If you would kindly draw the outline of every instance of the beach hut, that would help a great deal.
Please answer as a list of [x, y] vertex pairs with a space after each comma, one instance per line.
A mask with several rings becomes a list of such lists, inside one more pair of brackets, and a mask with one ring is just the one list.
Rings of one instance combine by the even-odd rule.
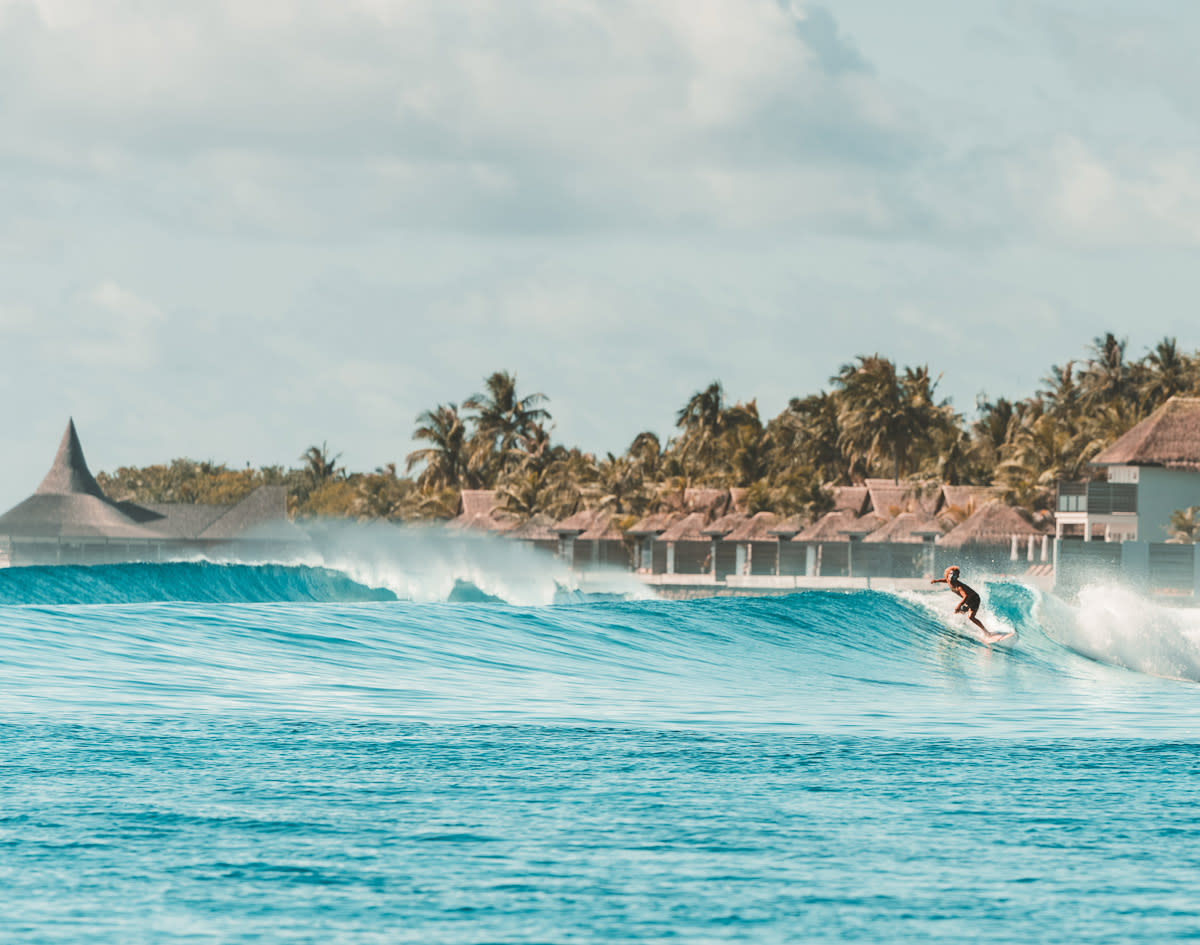
[[883, 576], [909, 577], [922, 574], [932, 576], [936, 569], [935, 542], [945, 531], [934, 516], [924, 511], [908, 511], [896, 515], [864, 538], [864, 564], [871, 568], [871, 573]]
[[806, 547], [804, 574], [811, 576], [827, 575], [842, 576], [854, 576], [854, 544], [859, 543], [882, 524], [882, 520], [873, 514], [857, 515], [846, 509], [835, 509], [822, 517], [792, 538], [792, 543], [803, 543]]
[[644, 517], [626, 530], [626, 534], [634, 541], [633, 566], [638, 573], [664, 573], [666, 568], [666, 547], [657, 541], [658, 536], [676, 521], [683, 517], [683, 512], [656, 512]]
[[628, 567], [630, 562], [624, 536], [615, 524], [613, 514], [606, 510], [591, 509], [580, 511], [553, 526], [559, 540], [559, 555], [573, 568], [596, 568], [610, 566]]
[[[704, 529], [733, 510], [734, 498], [729, 489], [688, 487], [667, 497], [664, 501], [667, 507], [642, 519], [625, 532], [634, 542], [633, 565], [637, 571], [644, 573], [701, 573], [712, 570], [710, 548], [698, 549], [698, 543], [711, 544], [712, 538], [704, 533]], [[704, 567], [697, 572], [697, 561]]]
[[1040, 543], [1042, 532], [1035, 526], [1016, 508], [995, 500], [982, 506], [966, 519], [938, 539], [939, 557], [947, 561], [950, 557], [970, 561], [979, 566], [1007, 573], [1025, 569], [1024, 556], [1014, 556], [1014, 549], [1024, 546], [1031, 547], [1033, 543]]
[[712, 570], [711, 551], [711, 538], [703, 532], [707, 524], [704, 512], [693, 512], [679, 518], [657, 536], [657, 542], [665, 547], [664, 574], [703, 574]]
[[702, 530], [705, 535], [709, 537], [711, 543], [710, 552], [711, 569], [715, 579], [722, 580], [729, 574], [735, 572], [737, 562], [736, 547], [722, 539], [747, 520], [748, 516], [742, 511], [731, 511], [716, 519]]
[[770, 531], [781, 519], [775, 512], [761, 511], [745, 519], [724, 537], [724, 543], [735, 547], [735, 564], [734, 573], [741, 575], [759, 575], [778, 574], [780, 540]]
[[767, 531], [778, 542], [777, 555], [777, 575], [796, 575], [805, 573], [805, 561], [806, 549], [803, 543], [792, 542], [793, 538], [812, 523], [807, 516], [795, 515], [780, 520]]
[[310, 545], [309, 536], [287, 519], [285, 487], [264, 485], [235, 504], [133, 503], [109, 499], [89, 470], [75, 425], [70, 419], [49, 471], [33, 494], [0, 516], [0, 547], [7, 564], [81, 563], [96, 564], [115, 561], [152, 560], [187, 554], [283, 554], [300, 552]]

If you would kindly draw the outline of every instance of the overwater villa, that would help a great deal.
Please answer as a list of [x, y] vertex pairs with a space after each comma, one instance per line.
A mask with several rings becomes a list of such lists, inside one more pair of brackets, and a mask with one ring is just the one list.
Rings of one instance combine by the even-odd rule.
[[[997, 501], [989, 488], [951, 486], [923, 490], [889, 480], [868, 480], [865, 485], [834, 488], [832, 510], [815, 520], [783, 519], [771, 512], [750, 513], [745, 506], [745, 490], [686, 489], [669, 510], [652, 513], [621, 531], [607, 510], [585, 509], [537, 531], [557, 535], [556, 556], [570, 567], [583, 573], [605, 567], [635, 570], [648, 583], [662, 587], [695, 588], [783, 589], [866, 579], [918, 580], [937, 574], [950, 562], [995, 573], [1046, 576], [1052, 551], [1048, 533], [1017, 510]], [[460, 514], [450, 523], [457, 528], [524, 541], [523, 529], [498, 508], [494, 491], [464, 491]]]

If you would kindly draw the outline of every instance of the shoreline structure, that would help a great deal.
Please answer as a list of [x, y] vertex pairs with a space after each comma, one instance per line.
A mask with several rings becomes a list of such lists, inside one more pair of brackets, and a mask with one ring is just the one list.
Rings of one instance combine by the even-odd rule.
[[[975, 575], [1014, 580], [1068, 594], [1091, 580], [1110, 578], [1161, 596], [1200, 598], [1200, 561], [1195, 544], [1159, 540], [1180, 509], [1200, 509], [1200, 398], [1174, 397], [1099, 455], [1094, 465], [1104, 472], [1093, 481], [1058, 483], [1055, 511], [1032, 516], [1002, 502], [994, 488], [873, 479], [831, 489], [832, 509], [814, 521], [748, 509], [746, 488], [685, 488], [662, 509], [631, 523], [606, 509], [582, 509], [558, 522], [538, 514], [521, 521], [500, 508], [494, 490], [462, 490], [457, 515], [443, 527], [464, 540], [478, 534], [523, 544], [553, 555], [587, 584], [589, 574], [622, 569], [664, 598], [784, 594], [809, 589], [925, 590], [930, 579], [954, 564]], [[116, 502], [107, 497], [88, 468], [74, 423], [70, 420], [48, 474], [31, 496], [0, 516], [0, 565], [161, 561], [188, 555], [295, 557], [315, 548], [313, 535], [288, 518], [285, 487], [263, 485], [239, 502], [223, 505]]]

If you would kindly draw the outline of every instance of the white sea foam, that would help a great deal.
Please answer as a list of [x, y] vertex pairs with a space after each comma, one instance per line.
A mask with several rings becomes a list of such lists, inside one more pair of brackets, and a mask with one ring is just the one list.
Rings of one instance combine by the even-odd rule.
[[[945, 590], [944, 586], [936, 585], [942, 592], [931, 591], [899, 591], [895, 596], [926, 611], [936, 620], [948, 629], [975, 639], [982, 639], [982, 635], [965, 614], [954, 614], [954, 608], [961, 601], [956, 595]], [[987, 584], [973, 584], [980, 595], [981, 603], [978, 617], [988, 630], [995, 633], [1016, 634], [1017, 627], [993, 612], [990, 606], [990, 593]]]
[[1057, 598], [1047, 597], [1040, 604], [1039, 615], [1049, 636], [1080, 654], [1104, 663], [1162, 677], [1200, 681], [1200, 609], [1166, 604], [1150, 600], [1130, 589], [1120, 586], [1095, 584], [1083, 588], [1074, 607]]
[[[301, 556], [285, 563], [331, 568], [366, 586], [388, 589], [402, 599], [425, 603], [445, 601], [466, 583], [485, 595], [519, 606], [544, 606], [554, 603], [564, 592], [601, 593], [636, 599], [652, 597], [650, 591], [630, 573], [617, 569], [589, 572], [586, 580], [552, 555], [519, 542], [485, 534], [454, 531], [439, 527], [403, 527], [382, 523], [323, 522], [313, 529], [314, 545]], [[240, 559], [238, 563], [260, 563]]]

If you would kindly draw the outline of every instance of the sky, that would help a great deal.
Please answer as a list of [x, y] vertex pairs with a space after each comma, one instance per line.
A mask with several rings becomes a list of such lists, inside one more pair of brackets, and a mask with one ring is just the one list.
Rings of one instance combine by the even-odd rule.
[[795, 397], [826, 389], [840, 365], [876, 351], [903, 365], [929, 365], [944, 396], [969, 418], [979, 396], [1026, 397], [1054, 365], [1085, 357], [1092, 339], [1113, 330], [1135, 358], [1169, 335], [1188, 351], [1200, 346], [1194, 303], [1200, 278], [1200, 88], [1194, 74], [1200, 7], [1182, 2], [1105, 3], [1100, 0], [916, 0], [903, 4], [850, 0], [254, 0], [0, 0], [0, 396], [4, 397], [0, 508], [23, 499], [45, 474], [69, 417], [74, 417], [93, 472], [187, 457], [237, 465], [296, 465], [308, 446], [325, 443], [351, 471], [404, 462], [419, 412], [471, 396], [496, 369], [515, 373], [520, 389], [548, 394], [556, 440], [598, 453], [622, 451], [642, 429], [669, 436], [677, 408], [713, 379], [770, 418]]

